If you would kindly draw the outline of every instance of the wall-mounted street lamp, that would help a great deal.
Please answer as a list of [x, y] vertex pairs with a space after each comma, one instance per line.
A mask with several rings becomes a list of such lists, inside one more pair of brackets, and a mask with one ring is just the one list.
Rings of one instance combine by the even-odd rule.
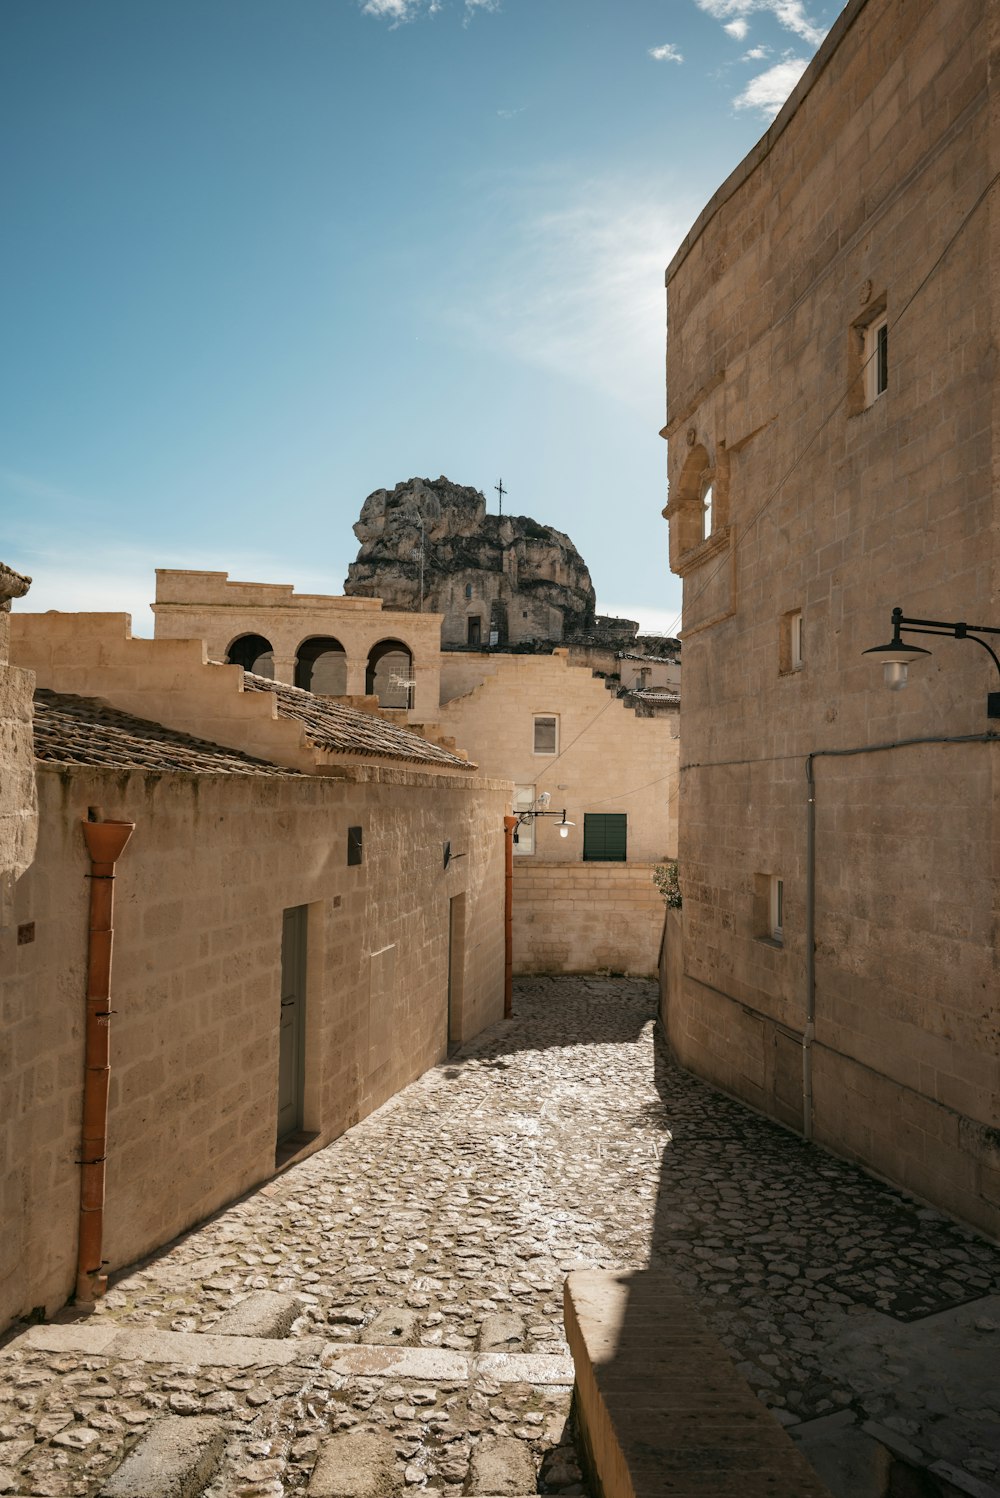
[[560, 811], [552, 811], [548, 809], [552, 795], [548, 792], [542, 792], [538, 797], [533, 807], [527, 809], [515, 811], [516, 823], [513, 834], [513, 841], [517, 842], [517, 827], [533, 822], [537, 817], [555, 817], [560, 818], [558, 825], [559, 834], [563, 839], [568, 838], [570, 828], [575, 827], [575, 823], [567, 819], [565, 807]]
[[[917, 618], [904, 616], [901, 608], [897, 607], [892, 610], [893, 634], [888, 644], [868, 649], [862, 653], [873, 655], [883, 664], [885, 685], [892, 690], [900, 690], [906, 686], [909, 666], [930, 655], [930, 651], [905, 643], [901, 635], [933, 635], [972, 640], [986, 650], [1000, 674], [1000, 660], [991, 646], [980, 635], [1000, 635], [1000, 627], [969, 625], [965, 622], [954, 622]], [[1000, 690], [987, 694], [987, 717], [995, 719], [1000, 718]]]

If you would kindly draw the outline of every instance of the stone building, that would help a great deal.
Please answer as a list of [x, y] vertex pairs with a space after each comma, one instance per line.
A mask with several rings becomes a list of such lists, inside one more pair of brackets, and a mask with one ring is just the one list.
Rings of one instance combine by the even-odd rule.
[[158, 569], [153, 609], [157, 639], [204, 639], [211, 659], [241, 665], [247, 670], [321, 694], [352, 698], [376, 697], [380, 706], [416, 723], [436, 713], [439, 696], [440, 615], [385, 609], [378, 598], [299, 594], [289, 585], [230, 581], [227, 573]]
[[667, 270], [670, 563], [683, 580], [685, 677], [679, 845], [684, 908], [669, 944], [665, 1023], [679, 1059], [726, 1090], [985, 1230], [1000, 1233], [1000, 965], [1000, 748], [985, 700], [1000, 684], [988, 656], [958, 638], [908, 640], [933, 649], [904, 691], [886, 692], [866, 650], [887, 640], [894, 606], [910, 617], [1000, 625], [1000, 405], [996, 354], [1000, 283], [1000, 90], [992, 63], [1000, 40], [1000, 10], [980, 0], [850, 0], [777, 120], [705, 208]]
[[[254, 661], [285, 681], [298, 680], [303, 641], [328, 643], [340, 674], [312, 677], [317, 691], [380, 685], [367, 664], [377, 643], [391, 637], [405, 654], [414, 683], [410, 708], [398, 712], [431, 739], [470, 755], [487, 775], [516, 783], [519, 809], [529, 806], [528, 789], [548, 790], [580, 828], [565, 842], [538, 821], [539, 855], [526, 827], [518, 840], [514, 898], [514, 961], [516, 972], [608, 970], [654, 974], [665, 909], [652, 881], [653, 865], [676, 855], [679, 682], [679, 643], [655, 637], [646, 656], [631, 621], [618, 621], [608, 636], [598, 630], [554, 651], [444, 649], [436, 641], [444, 616], [386, 609], [380, 599], [301, 595], [284, 585], [229, 582], [225, 573], [157, 572], [156, 637], [179, 641], [203, 637], [210, 658], [238, 660], [243, 640], [271, 648], [270, 657]], [[594, 851], [599, 822], [623, 827], [624, 838], [612, 856]], [[536, 724], [545, 718], [560, 747], [535, 750]], [[607, 908], [607, 916], [593, 920], [595, 903]]]
[[0, 1162], [0, 1327], [41, 1305], [50, 1313], [69, 1296], [76, 1274], [90, 861], [82, 832], [85, 823], [134, 822], [134, 831], [116, 867], [107, 1174], [103, 1258], [115, 1269], [149, 1252], [296, 1158], [334, 1138], [503, 1012], [503, 819], [510, 787], [484, 779], [467, 761], [390, 721], [206, 659], [201, 642], [132, 640], [125, 615], [16, 614], [11, 649], [21, 684], [35, 672], [39, 837], [36, 857], [14, 888], [11, 921], [0, 929], [0, 992], [5, 1050], [0, 1093], [5, 1145]]
[[[518, 973], [615, 971], [654, 975], [664, 922], [664, 903], [652, 880], [655, 865], [676, 856], [679, 694], [645, 684], [630, 662], [616, 660], [622, 675], [603, 679], [564, 648], [545, 655], [495, 654], [442, 657], [443, 700], [434, 731], [459, 744], [482, 766], [515, 782], [514, 810], [529, 811], [542, 793], [550, 793], [549, 815], [524, 822], [514, 848], [513, 966]], [[573, 825], [563, 837], [558, 829], [562, 811]]]

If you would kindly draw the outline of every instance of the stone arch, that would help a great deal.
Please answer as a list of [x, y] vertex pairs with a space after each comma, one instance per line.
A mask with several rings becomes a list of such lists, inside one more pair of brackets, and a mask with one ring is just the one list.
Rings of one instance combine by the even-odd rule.
[[318, 694], [336, 696], [347, 695], [347, 657], [343, 645], [334, 636], [309, 637], [300, 643], [296, 654], [295, 675], [295, 685]]
[[261, 635], [254, 633], [246, 633], [235, 638], [226, 650], [226, 662], [242, 666], [244, 670], [274, 680], [274, 663], [273, 648], [270, 641]]
[[679, 551], [683, 553], [697, 546], [720, 528], [721, 522], [720, 498], [716, 471], [706, 447], [700, 443], [693, 445], [685, 460], [676, 484], [676, 493], [670, 504], [677, 516]]
[[381, 707], [409, 708], [412, 704], [413, 688], [409, 685], [413, 676], [413, 657], [408, 645], [397, 639], [385, 639], [373, 645], [369, 653], [366, 674], [366, 693], [377, 696]]

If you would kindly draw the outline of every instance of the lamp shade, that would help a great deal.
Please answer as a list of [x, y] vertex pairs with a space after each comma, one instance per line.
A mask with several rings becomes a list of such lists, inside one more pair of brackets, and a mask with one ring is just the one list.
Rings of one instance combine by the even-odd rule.
[[901, 690], [906, 686], [909, 665], [931, 654], [928, 650], [906, 644], [897, 636], [885, 646], [867, 648], [862, 654], [874, 656], [884, 667], [884, 684], [891, 690]]
[[914, 662], [918, 657], [931, 655], [930, 651], [904, 643], [900, 639], [896, 639], [883, 646], [866, 649], [863, 654], [876, 656], [882, 664], [903, 664], [907, 665]]

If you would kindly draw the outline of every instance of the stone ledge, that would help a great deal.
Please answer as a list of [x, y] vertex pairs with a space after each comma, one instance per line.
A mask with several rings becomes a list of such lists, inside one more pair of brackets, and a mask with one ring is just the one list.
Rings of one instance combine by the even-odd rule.
[[606, 1498], [724, 1498], [785, 1498], [831, 1498], [828, 1489], [736, 1370], [724, 1348], [665, 1270], [620, 1271], [578, 1270], [567, 1276], [564, 1293], [565, 1326], [575, 1366], [575, 1403], [585, 1457], [598, 1491]]

